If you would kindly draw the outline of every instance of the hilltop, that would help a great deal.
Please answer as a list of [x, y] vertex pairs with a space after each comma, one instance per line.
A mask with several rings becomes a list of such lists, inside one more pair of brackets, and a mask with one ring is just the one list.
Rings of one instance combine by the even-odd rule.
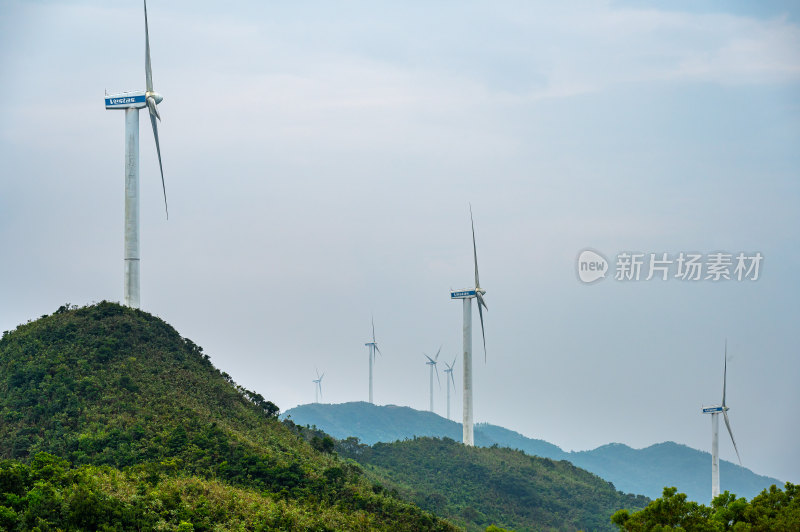
[[297, 431], [277, 419], [278, 407], [261, 395], [236, 385], [228, 375], [215, 368], [201, 348], [162, 320], [143, 311], [105, 302], [80, 308], [65, 305], [53, 313], [4, 333], [0, 344], [0, 528], [95, 530], [105, 527], [117, 528], [201, 530], [239, 528], [296, 528], [320, 530], [456, 530], [452, 525], [376, 487], [355, 463], [342, 461], [330, 449], [310, 444]]
[[[475, 445], [487, 447], [494, 445], [521, 450], [528, 454], [558, 460], [567, 460], [613, 483], [616, 488], [628, 493], [639, 493], [654, 499], [661, 496], [664, 487], [675, 486], [692, 500], [708, 501], [710, 493], [710, 454], [672, 442], [659, 443], [643, 449], [635, 449], [620, 443], [608, 444], [589, 451], [567, 452], [555, 445], [540, 439], [529, 438], [506, 428], [480, 422], [474, 426]], [[450, 438], [460, 442], [462, 435], [461, 424], [446, 419], [436, 414], [397, 406], [377, 406], [363, 401], [340, 404], [307, 404], [288, 410], [283, 414], [298, 424], [315, 426], [337, 438], [357, 437], [363, 443], [391, 442], [425, 436]], [[720, 466], [724, 488], [740, 496], [751, 498], [772, 485], [783, 485], [778, 479], [755, 474], [750, 470], [723, 460]]]

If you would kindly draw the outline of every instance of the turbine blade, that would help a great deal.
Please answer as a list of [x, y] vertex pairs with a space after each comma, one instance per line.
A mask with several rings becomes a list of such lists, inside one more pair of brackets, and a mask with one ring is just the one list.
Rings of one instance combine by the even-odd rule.
[[435, 356], [435, 360], [439, 361], [438, 360], [438, 358], [442, 348], [442, 346], [441, 345]]
[[478, 305], [481, 306], [487, 310], [488, 310], [488, 306], [486, 305], [485, 300], [482, 294], [476, 292], [476, 297], [478, 301]]
[[475, 275], [475, 286], [480, 287], [479, 278], [476, 247], [475, 239], [474, 222], [472, 213], [471, 202], [470, 204], [470, 212], [472, 232], [473, 242], [474, 259]]
[[450, 373], [450, 378], [452, 382], [454, 391], [456, 388], [456, 387], [452, 371]]
[[158, 135], [156, 118], [151, 112], [150, 119], [152, 124], [155, 142], [157, 149], [160, 170], [161, 172], [162, 188], [164, 196], [166, 216], [168, 220], [168, 207], [164, 180], [163, 169], [160, 151], [159, 139]]
[[146, 97], [146, 102], [151, 115], [155, 115], [159, 121], [161, 120], [160, 115], [157, 109], [157, 105], [154, 97], [150, 96]]
[[144, 0], [145, 29], [146, 31], [146, 62], [145, 66], [146, 74], [146, 90], [152, 93], [153, 89], [151, 62], [149, 40], [149, 34], [147, 17], [146, 0]]
[[378, 347], [377, 343], [374, 344], [374, 349], [376, 353], [383, 355]]
[[372, 326], [372, 335], [373, 343], [377, 342], [376, 341], [375, 334], [374, 321], [374, 317], [371, 318]]
[[727, 411], [723, 410], [723, 412], [725, 423], [735, 449], [740, 466], [742, 465], [740, 456], [738, 452], [738, 448], [737, 448], [730, 424], [728, 416]]
[[435, 362], [431, 357], [426, 354], [423, 355], [429, 360], [431, 365], [435, 365]]
[[438, 386], [439, 386], [439, 389], [441, 389], [440, 376], [439, 378], [438, 368], [434, 362], [433, 366], [436, 374]]
[[723, 387], [722, 406], [725, 407], [726, 405], [726, 383], [727, 361], [727, 340], [726, 338], [725, 345], [725, 351], [724, 370]]
[[457, 355], [454, 359], [454, 360], [450, 367], [452, 369], [454, 366], [457, 360]]
[[482, 309], [482, 305], [484, 308], [486, 303], [482, 304], [483, 297], [478, 294], [478, 305], [477, 303], [480, 318], [482, 335], [483, 343], [485, 358], [486, 363], [486, 354], [485, 333], [483, 316]]

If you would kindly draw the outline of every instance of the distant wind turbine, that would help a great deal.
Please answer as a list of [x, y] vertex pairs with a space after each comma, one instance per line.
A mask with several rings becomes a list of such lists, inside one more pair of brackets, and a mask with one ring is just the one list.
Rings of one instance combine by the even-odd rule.
[[440, 388], [440, 381], [438, 373], [437, 361], [441, 350], [441, 345], [434, 358], [432, 358], [426, 354], [423, 353], [428, 360], [425, 364], [430, 366], [430, 405], [429, 409], [432, 413], [434, 410], [433, 387], [433, 376], [435, 371], [438, 383]]
[[447, 397], [447, 419], [450, 420], [450, 383], [452, 382], [453, 389], [455, 392], [455, 384], [453, 375], [453, 371], [454, 367], [457, 357], [456, 357], [451, 365], [446, 362], [445, 363], [446, 368], [443, 372], [447, 375], [446, 379]]
[[463, 299], [463, 305], [463, 426], [463, 443], [468, 446], [474, 446], [473, 431], [472, 356], [472, 333], [471, 300], [476, 299], [480, 317], [484, 351], [486, 358], [486, 351], [485, 334], [482, 309], [488, 309], [484, 300], [485, 290], [480, 287], [475, 239], [474, 222], [472, 216], [472, 210], [470, 206], [474, 259], [475, 287], [458, 291], [451, 291], [451, 299]]
[[720, 492], [719, 465], [718, 443], [719, 421], [719, 414], [722, 413], [724, 418], [725, 423], [730, 436], [740, 464], [741, 466], [741, 459], [735, 441], [727, 413], [729, 409], [726, 405], [726, 385], [727, 363], [727, 340], [725, 343], [725, 355], [723, 379], [723, 392], [721, 405], [716, 405], [702, 408], [702, 412], [706, 414], [711, 414], [712, 420], [712, 501]]
[[145, 63], [146, 91], [132, 91], [109, 95], [105, 95], [105, 109], [125, 109], [125, 212], [124, 235], [124, 301], [126, 306], [140, 308], [140, 255], [139, 232], [140, 227], [139, 210], [139, 109], [148, 107], [157, 150], [167, 217], [168, 211], [158, 133], [157, 122], [161, 120], [157, 107], [164, 97], [154, 91], [153, 87], [146, 5], [145, 0], [144, 10], [146, 46]]
[[324, 373], [320, 375], [318, 370], [316, 370], [317, 378], [311, 382], [315, 383], [315, 403], [319, 403], [319, 399], [322, 395], [321, 382], [324, 377]]
[[381, 354], [376, 341], [374, 323], [374, 317], [372, 320], [372, 341], [365, 343], [369, 351], [369, 402], [374, 404], [373, 397], [373, 364], [377, 354]]

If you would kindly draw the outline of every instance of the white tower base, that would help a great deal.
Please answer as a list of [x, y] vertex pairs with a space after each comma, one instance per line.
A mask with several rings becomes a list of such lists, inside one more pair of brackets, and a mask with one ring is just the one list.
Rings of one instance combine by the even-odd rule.
[[434, 411], [433, 387], [433, 377], [434, 367], [432, 364], [428, 364], [430, 367], [430, 392], [429, 399], [430, 397], [429, 406], [429, 411], [433, 413]]
[[125, 209], [124, 232], [124, 305], [135, 308], [140, 308], [140, 255], [139, 230], [139, 110], [135, 108], [126, 108], [125, 113]]
[[450, 382], [446, 380], [447, 390], [447, 419], [449, 420], [451, 419], [450, 406], [450, 395], [449, 386]]
[[471, 321], [471, 298], [465, 298], [463, 301], [463, 407], [463, 444], [469, 446], [474, 446], [473, 431], [473, 408], [472, 385], [472, 344]]
[[713, 413], [712, 416], [712, 490], [712, 500], [719, 495], [720, 491], [719, 462], [718, 447], [719, 421], [719, 413]]
[[374, 344], [368, 344], [369, 348], [369, 403], [374, 404], [373, 397], [373, 370], [374, 348]]

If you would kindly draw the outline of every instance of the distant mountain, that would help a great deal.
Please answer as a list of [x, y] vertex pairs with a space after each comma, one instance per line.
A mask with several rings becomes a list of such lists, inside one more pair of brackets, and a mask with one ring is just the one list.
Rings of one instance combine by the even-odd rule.
[[[675, 486], [691, 500], [708, 503], [711, 490], [710, 473], [710, 454], [673, 442], [659, 443], [643, 449], [635, 449], [620, 443], [609, 444], [590, 451], [566, 452], [557, 446], [542, 440], [528, 438], [516, 432], [490, 424], [475, 424], [475, 444], [484, 447], [495, 445], [521, 450], [528, 454], [559, 460], [567, 460], [613, 483], [616, 488], [628, 493], [639, 493], [654, 499], [660, 497], [664, 486]], [[390, 442], [424, 436], [445, 437], [461, 441], [461, 424], [443, 418], [435, 414], [397, 406], [378, 406], [364, 402], [339, 404], [303, 404], [284, 413], [299, 425], [313, 425], [339, 439], [355, 436], [363, 443]], [[751, 498], [772, 485], [783, 486], [782, 482], [774, 478], [758, 475], [747, 469], [726, 461], [721, 461], [720, 472], [722, 487], [741, 497]]]
[[[691, 500], [706, 503], [710, 501], [711, 484], [710, 473], [711, 458], [710, 453], [701, 451], [673, 442], [664, 442], [641, 449], [635, 449], [620, 443], [608, 444], [589, 451], [571, 452], [567, 459], [579, 466], [585, 468], [614, 483], [618, 488], [635, 493], [642, 493], [651, 497], [660, 496], [664, 486], [675, 486]], [[750, 470], [728, 461], [720, 460], [721, 488], [742, 497], [750, 499], [772, 485], [783, 486], [783, 482], [777, 479], [756, 474]]]
[[[380, 442], [390, 442], [416, 437], [447, 437], [457, 441], [462, 440], [462, 425], [433, 413], [396, 405], [378, 406], [365, 402], [351, 402], [339, 404], [309, 404], [296, 407], [285, 412], [282, 417], [291, 419], [299, 425], [314, 425], [337, 439], [344, 439], [351, 436], [357, 437], [361, 442], [370, 445]], [[475, 425], [475, 441], [478, 446], [488, 447], [497, 444], [504, 447], [522, 450], [529, 454], [560, 460], [569, 455], [558, 447], [543, 440], [532, 439], [510, 430], [492, 425], [479, 423]]]

